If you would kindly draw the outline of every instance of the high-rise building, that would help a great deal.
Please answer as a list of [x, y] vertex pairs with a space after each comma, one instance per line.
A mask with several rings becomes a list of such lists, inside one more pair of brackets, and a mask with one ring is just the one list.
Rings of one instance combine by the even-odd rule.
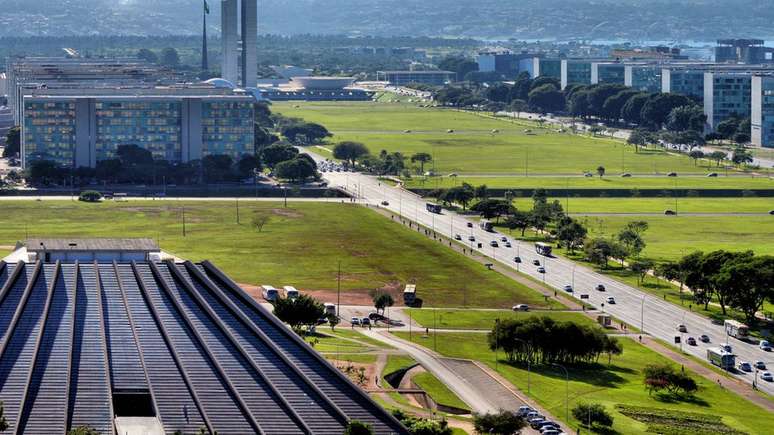
[[229, 81], [235, 85], [239, 85], [239, 44], [238, 21], [238, 0], [223, 0], [221, 3], [221, 30], [222, 54], [221, 77]]
[[255, 87], [257, 83], [257, 0], [242, 0], [241, 7], [241, 30], [242, 52], [242, 78], [240, 84], [244, 87]]
[[733, 116], [742, 118], [750, 116], [751, 106], [751, 81], [752, 75], [748, 73], [716, 72], [705, 72], [704, 77], [704, 112], [707, 117], [707, 127], [709, 131], [714, 131], [719, 123]]
[[751, 144], [761, 147], [774, 148], [774, 76], [767, 76], [757, 75], [752, 77], [751, 112]]

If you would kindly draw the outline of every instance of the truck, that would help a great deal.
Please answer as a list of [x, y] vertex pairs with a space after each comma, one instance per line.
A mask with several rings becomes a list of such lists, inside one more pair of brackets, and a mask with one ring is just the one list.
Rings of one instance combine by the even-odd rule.
[[404, 289], [403, 294], [403, 298], [405, 306], [412, 306], [416, 301], [416, 284], [407, 284]]
[[483, 219], [479, 221], [479, 227], [483, 230], [489, 232], [494, 232], [494, 228], [493, 223], [487, 220]]
[[275, 302], [279, 297], [279, 291], [271, 285], [262, 285], [261, 287], [262, 291], [262, 295], [265, 300], [269, 302]]
[[730, 336], [738, 339], [743, 340], [747, 339], [749, 330], [748, 326], [740, 322], [733, 320], [728, 319], [724, 321], [724, 325], [726, 333]]
[[736, 356], [732, 353], [718, 347], [716, 348], [707, 348], [707, 357], [710, 363], [719, 367], [722, 369], [727, 370], [733, 369], [735, 366], [735, 358]]
[[540, 255], [546, 256], [550, 256], [552, 252], [552, 246], [548, 244], [542, 242], [538, 242], [536, 243], [535, 244], [535, 248], [536, 252]]
[[426, 203], [426, 208], [428, 212], [437, 214], [441, 214], [443, 208], [439, 205], [431, 203]]

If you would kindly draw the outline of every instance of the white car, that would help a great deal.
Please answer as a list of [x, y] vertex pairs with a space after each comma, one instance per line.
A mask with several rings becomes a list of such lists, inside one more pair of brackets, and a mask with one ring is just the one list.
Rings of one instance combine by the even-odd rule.
[[541, 266], [537, 268], [538, 273], [544, 274], [546, 273], [546, 269], [542, 266]]
[[611, 296], [607, 298], [607, 303], [610, 304], [616, 304], [615, 298]]
[[520, 304], [512, 307], [512, 310], [515, 311], [527, 311], [529, 310], [529, 306], [525, 304]]
[[773, 377], [771, 372], [766, 371], [766, 372], [761, 373], [760, 377], [764, 380], [770, 382], [774, 381], [774, 377]]
[[352, 317], [350, 322], [353, 326], [356, 325], [360, 325], [361, 323], [361, 322], [360, 318], [356, 317]]
[[759, 343], [759, 347], [761, 350], [769, 352], [772, 351], [772, 348], [770, 343], [766, 340], [761, 340]]

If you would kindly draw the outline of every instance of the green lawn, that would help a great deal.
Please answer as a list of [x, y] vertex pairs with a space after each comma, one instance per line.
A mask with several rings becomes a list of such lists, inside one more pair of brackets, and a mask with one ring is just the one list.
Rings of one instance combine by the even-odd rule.
[[327, 360], [344, 361], [359, 364], [374, 364], [378, 358], [375, 354], [365, 353], [360, 354], [356, 353], [352, 354], [347, 354], [327, 353], [323, 355]]
[[[642, 383], [642, 369], [649, 364], [669, 363], [666, 358], [628, 339], [621, 339], [624, 349], [623, 355], [613, 358], [612, 365], [607, 365], [606, 357], [601, 358], [599, 364], [567, 367], [569, 371], [569, 409], [579, 402], [601, 403], [614, 417], [614, 433], [627, 434], [645, 434], [646, 425], [623, 415], [615, 409], [615, 405], [621, 404], [721, 416], [724, 423], [736, 429], [752, 434], [759, 434], [763, 428], [774, 427], [774, 415], [709, 381], [692, 374], [701, 387], [694, 400], [679, 400], [649, 396]], [[566, 384], [564, 370], [551, 366], [532, 367], [528, 394], [528, 374], [525, 367], [507, 365], [500, 354], [499, 372], [524, 393], [536, 400], [558, 418], [565, 420], [565, 392]], [[445, 356], [480, 360], [495, 369], [494, 354], [488, 348], [485, 335], [470, 333], [438, 334], [437, 351]], [[414, 334], [413, 341], [421, 345], [430, 346], [429, 339]], [[569, 427], [574, 432], [580, 424], [570, 414]], [[408, 340], [408, 333], [396, 333], [399, 337]]]
[[437, 310], [427, 309], [408, 309], [412, 319], [424, 327], [443, 329], [481, 329], [490, 330], [494, 325], [496, 319], [521, 319], [534, 316], [546, 316], [558, 321], [573, 321], [577, 323], [594, 324], [592, 319], [580, 313], [570, 312], [537, 311], [523, 312], [515, 312], [511, 310], [500, 310], [494, 311], [441, 309]]
[[406, 181], [406, 187], [421, 189], [448, 188], [466, 182], [475, 186], [486, 185], [490, 188], [509, 189], [525, 189], [536, 188], [559, 189], [622, 189], [663, 190], [664, 195], [671, 196], [673, 188], [694, 190], [711, 189], [774, 189], [774, 179], [767, 176], [734, 176], [711, 178], [701, 176], [679, 177], [656, 176], [623, 178], [615, 175], [602, 177], [562, 176], [531, 176], [526, 177], [522, 175], [500, 176], [470, 176], [460, 175], [454, 179], [447, 176], [426, 178], [415, 177]]
[[[774, 198], [678, 198], [676, 208], [674, 199], [669, 197], [653, 198], [598, 198], [556, 197], [549, 200], [559, 200], [565, 210], [571, 213], [662, 213], [668, 209], [684, 213], [767, 213], [774, 208]], [[533, 202], [531, 198], [519, 198], [513, 201], [518, 210], [528, 210], [532, 208]]]
[[626, 171], [636, 173], [666, 173], [672, 171], [683, 173], [707, 173], [704, 161], [698, 167], [688, 157], [675, 155], [659, 150], [646, 150], [636, 154], [632, 148], [614, 140], [561, 133], [525, 121], [513, 122], [449, 109], [425, 108], [403, 103], [365, 102], [279, 102], [272, 105], [272, 110], [286, 116], [296, 117], [325, 125], [334, 135], [330, 142], [349, 140], [364, 142], [375, 155], [381, 150], [402, 152], [406, 157], [418, 152], [432, 153], [435, 161], [434, 168], [440, 173], [521, 173], [526, 170], [531, 174], [578, 174], [585, 170], [594, 171], [601, 164], [611, 173]]
[[382, 376], [390, 374], [409, 367], [417, 363], [411, 356], [405, 355], [395, 354], [391, 354], [387, 356], [387, 361], [384, 368], [382, 372]]
[[412, 379], [415, 384], [424, 391], [438, 404], [466, 410], [470, 410], [468, 405], [460, 399], [443, 383], [430, 372], [424, 372], [416, 375]]
[[[546, 304], [540, 294], [495, 272], [488, 271], [481, 265], [363, 207], [330, 203], [292, 203], [285, 209], [281, 203], [241, 201], [240, 205], [241, 225], [236, 225], [235, 204], [228, 202], [135, 201], [97, 204], [57, 201], [3, 201], [0, 219], [0, 245], [10, 246], [28, 237], [149, 237], [159, 240], [162, 249], [192, 261], [211, 260], [238, 282], [248, 284], [293, 285], [302, 290], [319, 290], [334, 292], [337, 287], [337, 262], [341, 261], [342, 291], [366, 293], [376, 288], [387, 288], [398, 293], [408, 280], [416, 280], [425, 303], [436, 306], [463, 306], [465, 289], [480, 288], [480, 297], [470, 300], [471, 305], [505, 308], [519, 302], [539, 306]], [[249, 224], [255, 214], [270, 215], [270, 220], [260, 233]], [[183, 237], [181, 208], [185, 204], [187, 237]]]

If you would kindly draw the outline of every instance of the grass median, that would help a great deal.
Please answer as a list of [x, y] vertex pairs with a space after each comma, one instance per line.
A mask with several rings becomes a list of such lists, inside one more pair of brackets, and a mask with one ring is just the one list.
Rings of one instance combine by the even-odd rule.
[[546, 316], [558, 321], [571, 321], [583, 324], [594, 324], [593, 320], [581, 313], [573, 312], [533, 311], [527, 312], [517, 312], [510, 310], [485, 310], [463, 309], [408, 309], [407, 312], [413, 320], [424, 327], [442, 329], [468, 329], [491, 330], [498, 318], [502, 320], [511, 319], [523, 319], [535, 316]]

